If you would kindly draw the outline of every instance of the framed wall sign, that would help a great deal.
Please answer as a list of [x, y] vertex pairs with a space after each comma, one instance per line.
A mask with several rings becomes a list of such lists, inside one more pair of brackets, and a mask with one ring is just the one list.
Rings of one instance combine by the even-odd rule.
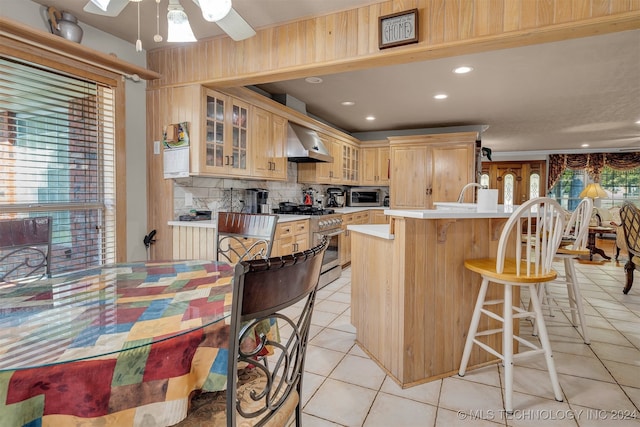
[[418, 43], [419, 26], [418, 9], [411, 10], [392, 14], [379, 17], [379, 49], [387, 48], [414, 43]]

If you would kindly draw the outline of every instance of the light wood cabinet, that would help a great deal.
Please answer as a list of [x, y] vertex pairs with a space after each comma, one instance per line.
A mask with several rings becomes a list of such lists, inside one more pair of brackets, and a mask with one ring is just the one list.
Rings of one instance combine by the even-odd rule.
[[390, 149], [388, 145], [383, 147], [366, 147], [360, 149], [361, 157], [361, 177], [360, 184], [364, 185], [385, 186], [389, 186], [390, 158]]
[[342, 185], [358, 185], [360, 178], [360, 149], [357, 145], [323, 134], [319, 134], [319, 136], [333, 158], [333, 163], [320, 162], [318, 163], [302, 163], [298, 164], [298, 181], [305, 183]]
[[373, 224], [387, 224], [389, 223], [389, 219], [388, 215], [385, 215], [383, 210], [370, 210], [370, 223]]
[[271, 256], [282, 256], [309, 249], [309, 220], [300, 220], [281, 223], [278, 223], [276, 227], [274, 244], [272, 248]]
[[333, 163], [323, 162], [298, 163], [298, 182], [322, 184], [340, 184], [342, 175], [342, 154], [340, 141], [335, 138], [325, 134], [319, 133], [318, 135], [330, 154], [333, 158]]
[[250, 133], [249, 116], [249, 104], [245, 102], [212, 90], [205, 90], [201, 125], [204, 138], [191, 141], [192, 150], [196, 150], [192, 156], [191, 173], [195, 175], [240, 176], [248, 176], [251, 169], [251, 161], [249, 149], [249, 137]]
[[287, 159], [285, 153], [286, 148], [287, 126], [288, 121], [284, 118], [258, 107], [253, 107], [251, 113], [251, 123], [252, 131], [251, 135], [252, 169], [252, 177], [259, 177], [271, 180], [287, 180]]
[[348, 225], [359, 224], [366, 224], [370, 223], [370, 214], [368, 209], [364, 211], [356, 212], [355, 213], [343, 214], [342, 219], [342, 229], [345, 231], [339, 235], [339, 248], [340, 252], [339, 255], [340, 263], [343, 267], [351, 262], [351, 232], [347, 228]]
[[433, 209], [433, 202], [444, 201], [456, 201], [459, 193], [466, 183], [475, 182], [475, 142], [477, 138], [477, 132], [456, 133], [432, 135], [389, 137], [390, 145], [391, 176], [390, 181], [390, 205], [392, 209]]

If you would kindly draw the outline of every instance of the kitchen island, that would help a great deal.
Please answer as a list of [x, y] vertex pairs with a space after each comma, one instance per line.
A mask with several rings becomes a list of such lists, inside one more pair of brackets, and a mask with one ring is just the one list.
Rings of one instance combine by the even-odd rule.
[[[499, 206], [497, 212], [476, 212], [468, 210], [385, 210], [385, 214], [390, 216], [390, 225], [353, 225], [348, 227], [352, 234], [351, 289], [351, 321], [357, 330], [356, 341], [401, 387], [408, 387], [451, 375], [457, 372], [481, 280], [480, 276], [464, 268], [464, 259], [495, 256], [501, 231], [513, 209]], [[475, 346], [469, 364], [470, 368], [481, 366], [494, 362], [496, 358]], [[487, 342], [500, 349], [500, 334], [487, 337]], [[502, 288], [492, 284], [488, 293], [499, 298]], [[519, 291], [514, 288], [514, 298], [519, 298]], [[479, 327], [486, 328], [490, 324], [486, 321]]]

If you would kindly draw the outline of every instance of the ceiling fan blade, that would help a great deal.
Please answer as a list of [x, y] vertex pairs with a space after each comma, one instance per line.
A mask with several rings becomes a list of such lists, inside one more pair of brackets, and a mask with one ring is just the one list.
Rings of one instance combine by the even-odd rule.
[[254, 36], [256, 33], [254, 29], [232, 8], [226, 16], [215, 23], [234, 40], [239, 41]]
[[106, 11], [104, 11], [97, 6], [91, 1], [89, 0], [83, 9], [86, 12], [105, 16], [114, 17], [119, 15], [122, 10], [126, 7], [130, 0], [111, 0], [108, 6]]

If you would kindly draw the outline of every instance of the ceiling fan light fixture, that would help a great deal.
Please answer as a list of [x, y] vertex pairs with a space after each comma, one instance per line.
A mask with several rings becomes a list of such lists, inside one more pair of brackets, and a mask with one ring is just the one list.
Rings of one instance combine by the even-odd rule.
[[220, 20], [226, 17], [229, 13], [232, 7], [231, 0], [196, 0], [201, 9], [204, 19], [210, 22], [215, 22]]
[[91, 0], [92, 3], [103, 11], [105, 11], [106, 12], [108, 7], [111, 0]]
[[188, 17], [184, 11], [183, 7], [180, 5], [179, 0], [169, 0], [167, 17], [168, 23], [168, 33], [167, 42], [195, 42], [196, 40], [188, 20]]

